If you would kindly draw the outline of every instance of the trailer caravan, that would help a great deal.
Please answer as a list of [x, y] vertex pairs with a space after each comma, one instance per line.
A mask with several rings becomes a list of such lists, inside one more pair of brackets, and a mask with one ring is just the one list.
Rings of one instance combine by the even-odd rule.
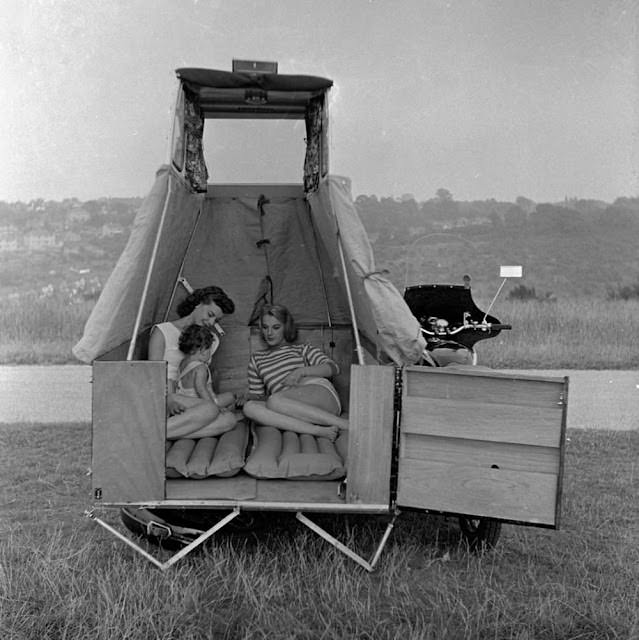
[[[400, 293], [376, 267], [370, 243], [353, 204], [348, 179], [329, 174], [328, 113], [331, 80], [314, 76], [278, 74], [276, 65], [239, 62], [232, 72], [194, 68], [177, 69], [178, 88], [168, 164], [162, 166], [138, 214], [127, 245], [101, 295], [73, 352], [81, 360], [92, 363], [92, 507], [86, 514], [165, 569], [243, 512], [294, 512], [298, 519], [367, 569], [373, 570], [396, 518], [405, 510], [455, 514], [472, 544], [493, 543], [503, 521], [557, 529], [560, 519], [568, 379], [513, 375], [470, 366], [423, 367], [427, 344], [420, 323]], [[176, 318], [176, 306], [189, 290], [211, 284], [221, 286], [235, 301], [235, 312], [224, 320], [225, 334], [212, 362], [220, 391], [244, 389], [250, 352], [261, 347], [255, 312], [265, 300], [288, 306], [298, 322], [301, 340], [319, 346], [341, 366], [334, 382], [350, 425], [335, 441], [280, 432], [242, 421], [220, 438], [167, 441], [167, 363], [147, 360], [148, 337], [153, 324]], [[221, 119], [297, 119], [304, 122], [306, 148], [300, 184], [218, 184], [209, 181], [202, 145], [203, 130]], [[98, 515], [102, 508], [118, 508], [132, 530], [137, 521], [151, 538], [169, 537], [180, 528], [164, 516], [177, 509], [202, 514], [220, 514], [189, 539], [183, 549], [166, 562], [158, 561]], [[373, 558], [365, 559], [312, 522], [313, 512], [381, 514], [391, 518]]]

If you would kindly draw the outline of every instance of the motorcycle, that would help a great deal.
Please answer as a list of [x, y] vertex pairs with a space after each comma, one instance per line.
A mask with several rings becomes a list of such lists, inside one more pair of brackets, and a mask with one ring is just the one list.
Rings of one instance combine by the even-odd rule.
[[[451, 365], [477, 365], [476, 343], [482, 340], [498, 336], [502, 330], [510, 330], [512, 326], [501, 322], [495, 317], [479, 309], [472, 297], [469, 276], [464, 276], [464, 285], [434, 284], [423, 284], [406, 287], [404, 294], [404, 299], [421, 326], [421, 331], [426, 341], [426, 348], [423, 353], [420, 365], [434, 367], [443, 367]], [[489, 308], [493, 305], [494, 299]]]

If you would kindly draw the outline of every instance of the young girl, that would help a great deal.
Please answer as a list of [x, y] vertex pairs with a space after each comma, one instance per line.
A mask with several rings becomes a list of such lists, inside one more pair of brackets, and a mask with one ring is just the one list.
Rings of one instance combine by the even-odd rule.
[[[171, 440], [182, 438], [200, 438], [219, 435], [233, 428], [235, 421], [241, 418], [230, 412], [220, 413], [219, 408], [207, 399], [182, 395], [177, 393], [176, 382], [178, 367], [184, 356], [179, 347], [179, 335], [188, 326], [194, 324], [212, 328], [226, 315], [234, 312], [234, 303], [220, 287], [208, 286], [196, 290], [185, 298], [177, 307], [178, 319], [157, 324], [153, 327], [150, 336], [148, 352], [148, 360], [167, 362], [167, 438]], [[211, 349], [213, 352], [219, 343], [219, 338], [214, 337]]]
[[236, 402], [234, 394], [228, 392], [217, 395], [212, 388], [211, 375], [208, 365], [211, 358], [214, 341], [214, 337], [210, 330], [202, 325], [193, 324], [188, 326], [181, 332], [178, 343], [180, 351], [185, 355], [178, 367], [177, 386], [176, 390], [179, 395], [211, 401], [221, 413]]
[[258, 423], [303, 434], [308, 434], [335, 440], [340, 429], [348, 429], [348, 421], [339, 417], [341, 408], [338, 394], [328, 379], [339, 372], [338, 365], [318, 349], [308, 344], [293, 344], [297, 336], [297, 330], [292, 316], [286, 308], [280, 305], [272, 305], [263, 307], [260, 318], [260, 330], [268, 349], [252, 354], [248, 370], [249, 391], [248, 400], [244, 406], [244, 415]]

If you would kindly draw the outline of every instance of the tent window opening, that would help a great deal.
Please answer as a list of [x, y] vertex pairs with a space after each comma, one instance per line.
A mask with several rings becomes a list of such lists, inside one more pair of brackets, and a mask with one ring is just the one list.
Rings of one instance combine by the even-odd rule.
[[230, 183], [283, 183], [302, 184], [303, 167], [306, 150], [304, 120], [281, 120], [207, 119], [203, 139], [204, 155], [211, 173], [212, 182], [219, 184]]

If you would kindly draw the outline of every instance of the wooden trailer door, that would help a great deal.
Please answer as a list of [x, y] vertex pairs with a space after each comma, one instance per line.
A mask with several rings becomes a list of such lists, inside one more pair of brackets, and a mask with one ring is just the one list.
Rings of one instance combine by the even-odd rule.
[[397, 505], [465, 515], [486, 517], [555, 528], [559, 527], [561, 486], [563, 468], [568, 378], [518, 376], [473, 368], [443, 368], [405, 367], [403, 378], [398, 473]]
[[166, 363], [145, 361], [95, 361], [93, 366], [92, 411], [93, 416], [92, 433], [92, 483], [94, 500], [106, 503], [116, 503], [160, 500], [164, 499], [165, 477], [166, 405]]
[[390, 494], [394, 411], [394, 390], [395, 370], [394, 366], [366, 365], [351, 365], [349, 416], [348, 467], [346, 503], [390, 508]]

